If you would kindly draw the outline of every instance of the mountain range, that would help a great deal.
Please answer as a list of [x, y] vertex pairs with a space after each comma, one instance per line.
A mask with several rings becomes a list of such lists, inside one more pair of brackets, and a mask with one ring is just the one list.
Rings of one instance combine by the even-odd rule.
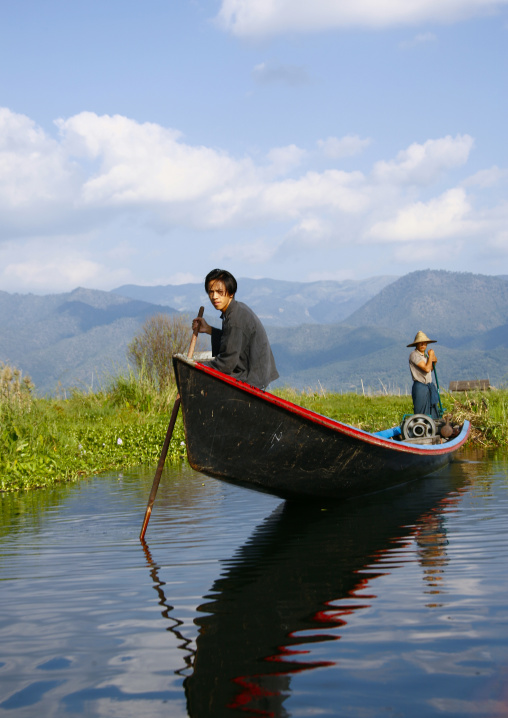
[[446, 388], [451, 380], [488, 378], [494, 386], [508, 383], [508, 278], [452, 272], [424, 270], [405, 275], [387, 286], [340, 324], [323, 327], [306, 327], [268, 331], [280, 371], [288, 385], [298, 387], [316, 387], [317, 379], [324, 388], [335, 391], [362, 390], [367, 387], [375, 391], [410, 391], [411, 381], [408, 368], [409, 345], [419, 329], [438, 342], [434, 347], [438, 360], [436, 371], [441, 387]]
[[[298, 389], [345, 391], [404, 392], [410, 389], [407, 346], [420, 328], [436, 341], [437, 371], [441, 387], [446, 388], [450, 380], [484, 378], [499, 386], [508, 381], [508, 277], [429, 270], [425, 270], [398, 277], [376, 277], [361, 281], [297, 283], [266, 279], [240, 279], [237, 298], [253, 308], [266, 326], [281, 377], [274, 386], [288, 385]], [[127, 285], [109, 292], [80, 288], [68, 293], [42, 296], [0, 293], [0, 360], [15, 365], [31, 376], [40, 394], [64, 391], [72, 387], [95, 388], [127, 366], [126, 347], [148, 316], [158, 313], [195, 315], [200, 305], [205, 305], [205, 318], [218, 327], [221, 320], [210, 305], [202, 284], [150, 287]]]
[[[375, 296], [385, 287], [398, 278], [394, 276], [380, 276], [364, 280], [322, 281], [307, 283], [267, 279], [239, 279], [236, 298], [251, 307], [266, 327], [271, 326], [296, 326], [309, 323], [319, 323], [324, 324], [341, 322]], [[213, 322], [215, 313], [209, 302], [203, 284], [183, 284], [176, 286], [152, 286], [124, 285], [112, 291], [122, 296], [163, 306], [168, 306], [184, 312], [197, 312], [200, 305], [205, 305], [205, 318], [208, 312]]]
[[176, 310], [166, 307], [156, 307], [152, 304], [119, 296], [110, 292], [79, 288], [69, 293], [42, 296], [0, 293], [0, 360], [17, 367], [30, 376], [40, 394], [51, 393], [73, 387], [86, 388], [97, 388], [104, 379], [127, 367], [126, 353], [128, 344], [148, 316], [160, 312], [176, 315]]

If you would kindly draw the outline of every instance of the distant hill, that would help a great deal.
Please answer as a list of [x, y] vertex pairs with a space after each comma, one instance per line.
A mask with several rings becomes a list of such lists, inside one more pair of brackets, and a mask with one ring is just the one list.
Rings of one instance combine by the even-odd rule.
[[508, 384], [508, 282], [505, 278], [470, 274], [427, 270], [406, 275], [382, 289], [376, 297], [339, 324], [268, 331], [280, 373], [287, 384], [302, 389], [322, 386], [334, 391], [361, 390], [369, 386], [374, 391], [410, 389], [407, 346], [420, 328], [439, 343], [435, 347], [438, 358], [437, 373], [442, 388], [447, 388], [451, 380], [489, 378], [494, 385]]
[[508, 322], [508, 281], [501, 277], [443, 271], [426, 270], [408, 274], [382, 289], [376, 297], [367, 302], [347, 318], [347, 323], [352, 326], [371, 326], [400, 329], [411, 341], [420, 329], [430, 336], [441, 341], [456, 340], [466, 343], [478, 334], [495, 328]]
[[176, 310], [118, 296], [109, 292], [79, 288], [70, 293], [44, 296], [11, 294], [0, 292], [0, 360], [11, 363], [32, 377], [39, 393], [54, 392], [59, 385], [64, 388], [72, 386], [97, 387], [103, 376], [110, 376], [121, 367], [125, 369], [127, 346], [146, 318], [155, 313], [175, 314]]
[[[298, 389], [324, 389], [336, 391], [407, 391], [410, 387], [407, 346], [420, 328], [437, 341], [438, 375], [442, 388], [446, 388], [451, 380], [489, 378], [494, 385], [508, 385], [508, 282], [506, 277], [426, 270], [412, 273], [397, 279], [386, 277], [358, 283], [338, 282], [299, 283], [241, 279], [239, 296], [263, 316], [281, 377], [274, 386], [288, 385]], [[107, 377], [126, 367], [126, 347], [148, 316], [161, 312], [172, 314], [186, 310], [193, 316], [201, 303], [207, 308], [206, 318], [217, 326], [221, 320], [210, 304], [200, 284], [179, 287], [130, 287], [108, 292], [79, 288], [69, 293], [43, 296], [0, 293], [0, 360], [10, 362], [32, 376], [39, 393], [53, 393], [60, 387], [96, 388]], [[344, 321], [324, 319], [344, 316], [347, 307], [353, 308]], [[209, 336], [201, 340], [201, 349], [209, 348]], [[356, 306], [363, 294], [365, 298], [362, 307]], [[153, 297], [152, 303], [140, 297]], [[136, 296], [124, 296], [120, 290]]]
[[[342, 321], [397, 278], [393, 276], [382, 276], [356, 281], [321, 281], [308, 283], [266, 279], [238, 279], [238, 291], [236, 298], [250, 306], [260, 318], [265, 326], [296, 326], [306, 323], [316, 323], [325, 324]], [[160, 305], [173, 307], [181, 311], [196, 313], [201, 305], [205, 305], [205, 317], [213, 319], [216, 315], [210, 304], [202, 284], [183, 284], [185, 285], [147, 286], [125, 285], [111, 291], [115, 294]]]

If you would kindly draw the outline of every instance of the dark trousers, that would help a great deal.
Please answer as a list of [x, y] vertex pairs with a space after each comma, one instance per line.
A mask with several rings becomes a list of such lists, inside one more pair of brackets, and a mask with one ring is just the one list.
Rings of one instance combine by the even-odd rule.
[[414, 410], [414, 414], [425, 414], [431, 416], [431, 418], [436, 419], [440, 418], [439, 397], [436, 386], [432, 383], [426, 384], [416, 381], [414, 381], [412, 388], [412, 395]]

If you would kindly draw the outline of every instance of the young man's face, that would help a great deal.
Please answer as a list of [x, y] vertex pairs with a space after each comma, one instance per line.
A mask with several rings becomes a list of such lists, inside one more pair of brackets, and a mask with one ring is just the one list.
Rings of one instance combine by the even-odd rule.
[[423, 342], [416, 345], [416, 349], [421, 353], [424, 354], [427, 348], [427, 342]]
[[224, 283], [219, 280], [213, 280], [209, 282], [208, 289], [208, 296], [215, 309], [221, 312], [225, 311], [233, 298], [233, 295], [229, 295], [226, 290]]

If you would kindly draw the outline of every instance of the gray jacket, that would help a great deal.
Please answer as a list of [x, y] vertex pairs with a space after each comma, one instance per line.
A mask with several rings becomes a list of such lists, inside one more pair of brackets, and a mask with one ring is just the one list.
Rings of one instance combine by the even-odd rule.
[[222, 329], [212, 328], [212, 354], [215, 358], [207, 364], [218, 370], [246, 382], [255, 387], [264, 389], [279, 376], [266, 332], [261, 322], [254, 312], [245, 304], [232, 299], [225, 312], [221, 314], [222, 324]]

